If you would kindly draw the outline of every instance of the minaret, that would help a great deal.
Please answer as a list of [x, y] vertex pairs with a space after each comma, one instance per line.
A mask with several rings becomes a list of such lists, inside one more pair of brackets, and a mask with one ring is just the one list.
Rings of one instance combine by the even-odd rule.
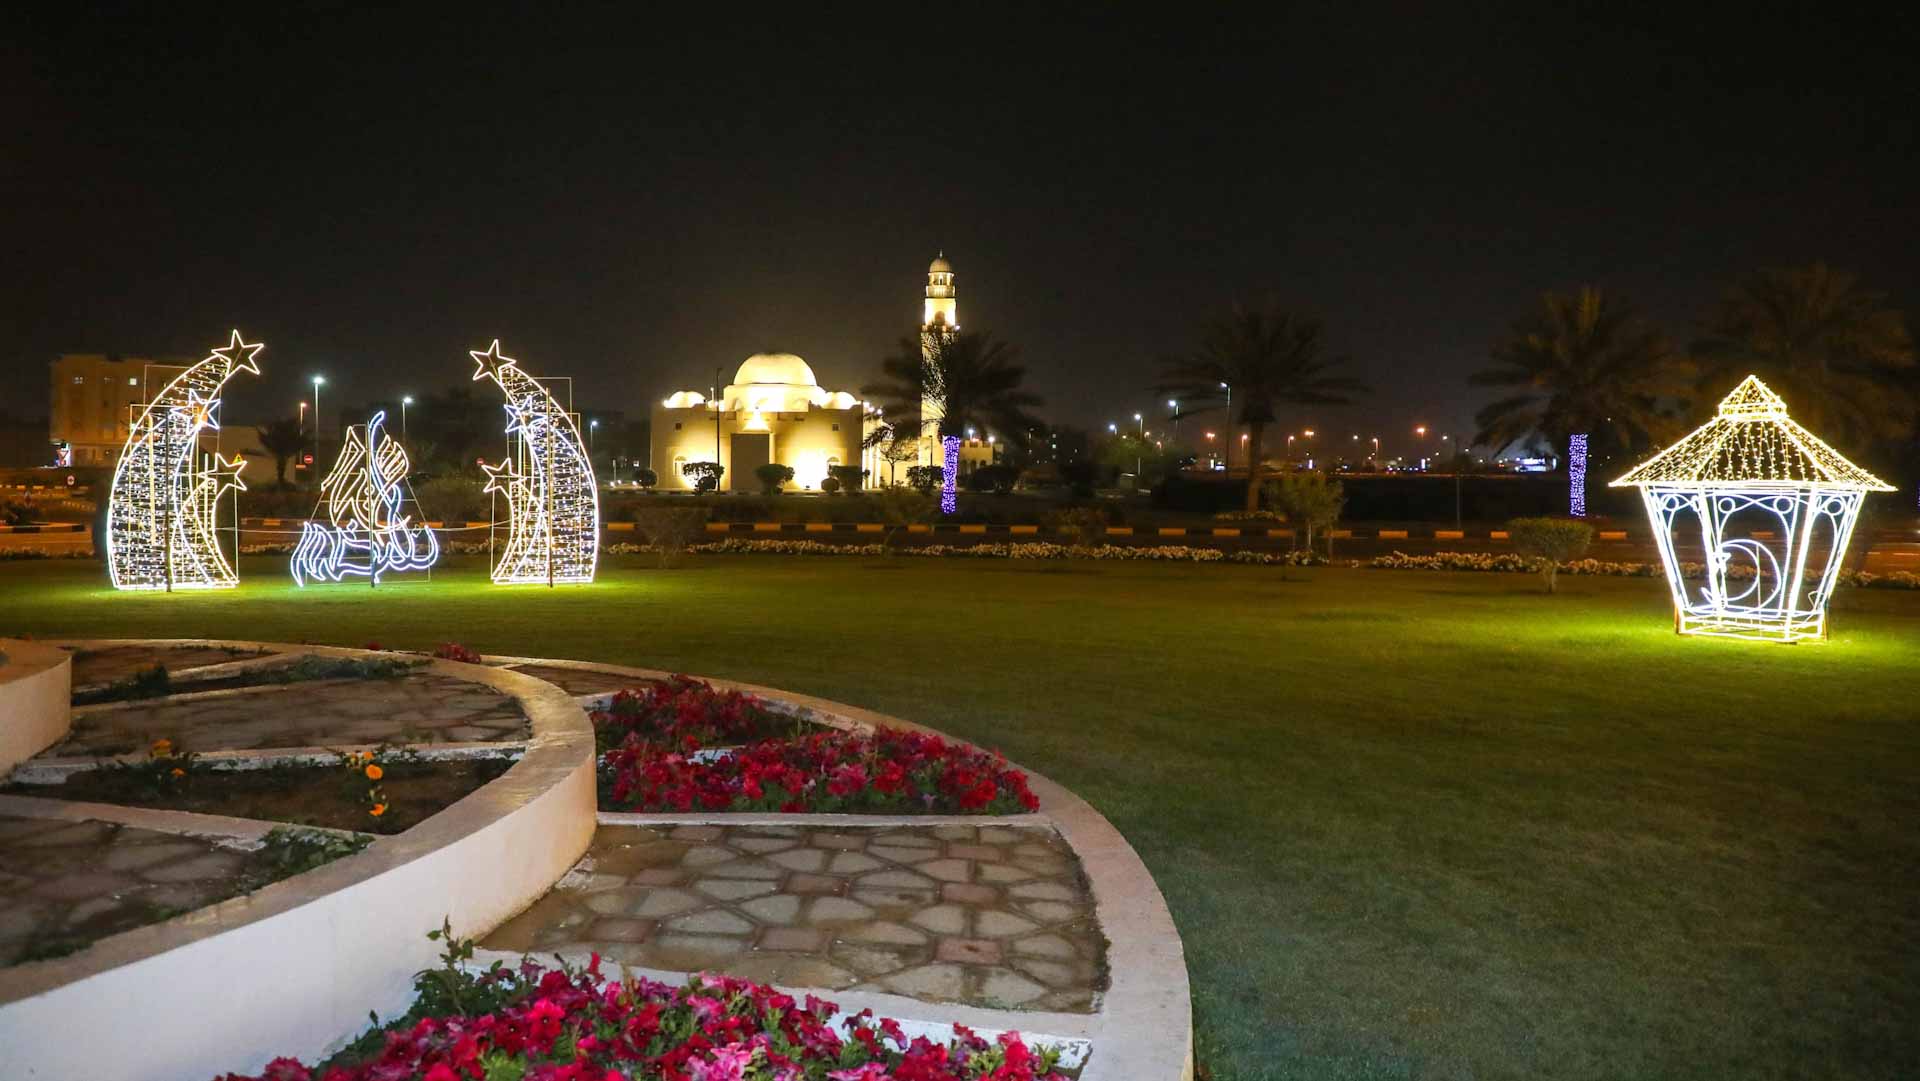
[[[921, 337], [924, 357], [930, 358], [939, 341], [959, 331], [954, 273], [942, 250], [928, 267]], [[943, 402], [935, 398], [923, 398], [921, 419], [923, 438], [921, 464], [939, 464], [938, 441], [938, 425], [944, 413]]]

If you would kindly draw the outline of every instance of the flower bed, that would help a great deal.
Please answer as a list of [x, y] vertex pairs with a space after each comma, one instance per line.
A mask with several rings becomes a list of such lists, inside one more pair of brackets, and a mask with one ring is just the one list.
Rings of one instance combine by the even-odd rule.
[[607, 809], [664, 812], [710, 811], [816, 813], [949, 813], [1004, 814], [1035, 810], [1039, 806], [1022, 772], [1009, 768], [1003, 756], [926, 734], [883, 728], [870, 732], [823, 731], [791, 738], [763, 740], [720, 755], [695, 755], [700, 748], [683, 743], [677, 748], [636, 739], [608, 750], [601, 758], [602, 806]]
[[[1422, 555], [1412, 555], [1397, 551], [1368, 561], [1364, 565], [1373, 569], [1463, 571], [1467, 572], [1532, 573], [1539, 569], [1528, 557], [1512, 553], [1484, 553], [1444, 552]], [[1558, 571], [1563, 574], [1617, 577], [1660, 577], [1664, 572], [1658, 563], [1605, 561], [1593, 559], [1580, 559], [1561, 564]], [[1909, 572], [1874, 573], [1841, 571], [1836, 577], [1836, 584], [1873, 588], [1920, 589], [1920, 575]], [[1684, 580], [1704, 579], [1706, 570], [1703, 564], [1682, 562], [1679, 569]], [[1750, 565], [1737, 565], [1728, 567], [1728, 578], [1736, 580], [1751, 578], [1755, 572]]]
[[[960, 1026], [949, 1043], [906, 1037], [896, 1021], [873, 1018], [869, 1010], [836, 1023], [837, 1005], [809, 995], [802, 1001], [763, 985], [718, 975], [696, 975], [682, 988], [642, 979], [604, 980], [597, 955], [585, 969], [544, 969], [530, 962], [473, 976], [449, 967], [423, 973], [415, 980], [422, 996], [410, 1020], [363, 1040], [352, 1062], [311, 1069], [291, 1058], [276, 1059], [257, 1077], [229, 1074], [223, 1081], [488, 1081], [632, 1081], [643, 1078], [671, 1081], [1066, 1081], [1056, 1069], [1057, 1051], [1029, 1048], [1016, 1032], [989, 1041]], [[420, 1005], [455, 1007], [449, 1012], [423, 1011]]]
[[[750, 554], [842, 556], [961, 557], [991, 559], [1044, 560], [1084, 559], [1116, 561], [1215, 562], [1261, 565], [1304, 566], [1328, 563], [1325, 558], [1301, 549], [1283, 552], [1227, 551], [1218, 548], [1175, 545], [1133, 546], [1111, 545], [1075, 546], [1043, 542], [983, 543], [972, 545], [930, 545], [891, 547], [881, 544], [837, 544], [808, 540], [729, 538], [720, 541], [691, 545], [685, 550], [692, 553], [729, 555]], [[640, 554], [658, 551], [651, 545], [619, 543], [604, 545], [601, 551], [612, 554]]]
[[642, 687], [618, 692], [606, 706], [589, 714], [602, 752], [624, 745], [650, 744], [690, 752], [706, 747], [733, 745], [813, 730], [811, 726], [774, 709], [757, 697], [737, 690], [719, 691], [704, 681], [680, 675]]

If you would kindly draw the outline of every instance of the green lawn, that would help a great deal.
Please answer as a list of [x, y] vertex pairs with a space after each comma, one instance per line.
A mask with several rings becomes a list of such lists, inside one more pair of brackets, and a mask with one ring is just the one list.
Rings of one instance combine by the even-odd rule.
[[1920, 1048], [1920, 593], [1845, 591], [1832, 642], [1788, 647], [1675, 638], [1660, 582], [1565, 578], [1556, 597], [1528, 577], [1144, 564], [710, 557], [671, 572], [616, 558], [591, 588], [490, 588], [472, 561], [426, 585], [293, 589], [280, 559], [247, 560], [245, 588], [216, 595], [112, 595], [91, 563], [0, 564], [0, 631], [37, 634], [219, 636], [416, 647], [454, 639], [485, 651], [614, 661], [771, 683], [896, 713], [999, 748], [1088, 797], [1125, 833], [1157, 876], [1186, 940], [1203, 1066], [1216, 1077], [1912, 1077]]

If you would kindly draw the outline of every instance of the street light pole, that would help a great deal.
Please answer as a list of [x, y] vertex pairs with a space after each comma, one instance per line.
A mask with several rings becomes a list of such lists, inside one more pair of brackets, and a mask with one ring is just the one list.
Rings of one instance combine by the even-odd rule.
[[403, 441], [408, 440], [407, 410], [409, 405], [414, 401], [410, 395], [405, 395], [401, 400], [403, 419]]
[[316, 375], [312, 377], [313, 395], [313, 410], [315, 418], [314, 449], [314, 471], [309, 477], [317, 477], [320, 473], [322, 453], [321, 434], [322, 424], [320, 408], [320, 388], [326, 380], [320, 375]]

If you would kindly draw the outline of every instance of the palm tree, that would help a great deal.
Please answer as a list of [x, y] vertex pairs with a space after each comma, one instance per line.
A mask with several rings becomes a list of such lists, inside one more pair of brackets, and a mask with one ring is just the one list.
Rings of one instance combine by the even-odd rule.
[[291, 417], [274, 421], [256, 428], [255, 432], [259, 447], [249, 448], [248, 453], [258, 453], [272, 456], [276, 465], [276, 479], [283, 488], [287, 483], [285, 472], [288, 462], [304, 452], [308, 445], [308, 440], [298, 421]]
[[1808, 267], [1765, 270], [1748, 277], [1728, 292], [1707, 321], [1705, 338], [1695, 346], [1716, 385], [1729, 384], [1746, 374], [1758, 374], [1790, 403], [1795, 417], [1845, 449], [1860, 453], [1876, 440], [1905, 438], [1913, 432], [1916, 402], [1901, 377], [1916, 365], [1913, 340], [1900, 312], [1887, 306], [1885, 295], [1862, 287], [1855, 276], [1817, 262]]
[[1538, 309], [1514, 323], [1512, 336], [1492, 347], [1493, 365], [1468, 377], [1471, 385], [1512, 388], [1517, 392], [1488, 404], [1475, 415], [1479, 429], [1473, 441], [1499, 449], [1520, 440], [1541, 438], [1565, 461], [1571, 434], [1588, 434], [1590, 453], [1631, 451], [1677, 432], [1680, 422], [1672, 407], [1693, 395], [1693, 366], [1658, 329], [1648, 325], [1621, 301], [1594, 287], [1583, 287], [1575, 294], [1544, 293]]
[[[1013, 434], [1041, 424], [1027, 411], [1041, 404], [1042, 398], [1020, 388], [1027, 371], [1018, 361], [1019, 349], [984, 332], [960, 332], [901, 339], [896, 352], [882, 360], [882, 370], [889, 381], [862, 386], [862, 397], [881, 401], [888, 423], [867, 438], [870, 445], [904, 435], [937, 436], [943, 448], [963, 437], [971, 426]], [[943, 454], [943, 512], [952, 513], [956, 479]], [[938, 417], [923, 416], [924, 403], [934, 403]]]
[[1343, 404], [1368, 389], [1362, 381], [1335, 372], [1349, 361], [1345, 356], [1324, 360], [1325, 330], [1319, 319], [1295, 315], [1271, 303], [1261, 307], [1236, 307], [1206, 323], [1199, 348], [1189, 355], [1164, 358], [1157, 392], [1190, 399], [1214, 399], [1230, 393], [1233, 412], [1229, 426], [1246, 425], [1249, 435], [1246, 510], [1258, 510], [1264, 475], [1264, 432], [1275, 419], [1278, 404]]

